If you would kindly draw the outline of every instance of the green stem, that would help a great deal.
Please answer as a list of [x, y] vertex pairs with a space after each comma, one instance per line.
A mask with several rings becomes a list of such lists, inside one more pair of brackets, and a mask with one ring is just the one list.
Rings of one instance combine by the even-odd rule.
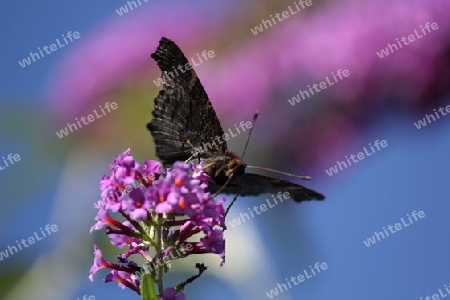
[[[155, 234], [156, 244], [156, 253], [161, 253], [163, 249], [162, 240], [162, 227], [160, 222], [157, 222], [158, 226], [155, 226], [156, 231]], [[164, 290], [163, 283], [163, 267], [158, 264], [158, 277], [156, 281], [158, 286], [159, 295], [162, 295]]]

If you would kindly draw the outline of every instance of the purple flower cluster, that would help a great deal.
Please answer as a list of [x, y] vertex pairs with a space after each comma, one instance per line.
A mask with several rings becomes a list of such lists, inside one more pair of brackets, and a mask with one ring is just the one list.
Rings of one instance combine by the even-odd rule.
[[[207, 189], [210, 178], [203, 170], [201, 165], [195, 166], [177, 161], [171, 169], [162, 170], [160, 162], [145, 160], [142, 166], [136, 162], [128, 149], [117, 157], [109, 168], [110, 175], [104, 175], [100, 182], [101, 198], [95, 205], [98, 212], [95, 218], [96, 223], [91, 229], [91, 233], [104, 227], [111, 244], [121, 249], [128, 245], [127, 252], [118, 255], [118, 264], [106, 261], [98, 247], [94, 244], [94, 263], [91, 269], [89, 278], [93, 282], [93, 276], [101, 269], [111, 269], [111, 273], [104, 278], [105, 282], [115, 281], [123, 288], [127, 287], [140, 294], [141, 286], [140, 276], [145, 272], [151, 275], [153, 280], [159, 289], [160, 299], [184, 299], [184, 295], [174, 288], [162, 289], [163, 283], [162, 273], [170, 269], [169, 261], [195, 254], [214, 253], [220, 255], [223, 264], [225, 260], [225, 242], [223, 236], [225, 225], [225, 211], [223, 206], [225, 198], [215, 201]], [[145, 266], [141, 267], [129, 258], [136, 253], [146, 260]], [[198, 241], [187, 240], [197, 234], [201, 235]], [[150, 251], [157, 253], [150, 257]], [[173, 256], [174, 250], [178, 255]]]

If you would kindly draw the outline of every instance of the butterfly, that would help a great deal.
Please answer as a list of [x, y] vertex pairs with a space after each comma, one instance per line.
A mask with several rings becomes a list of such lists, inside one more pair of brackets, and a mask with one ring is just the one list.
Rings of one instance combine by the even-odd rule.
[[192, 67], [187, 67], [189, 63], [182, 51], [172, 40], [162, 37], [156, 50], [151, 56], [157, 63], [162, 73], [163, 86], [154, 100], [153, 120], [146, 125], [153, 137], [156, 145], [156, 154], [165, 166], [181, 160], [188, 160], [194, 157], [203, 163], [204, 170], [216, 183], [208, 186], [211, 192], [220, 192], [226, 194], [238, 194], [242, 196], [256, 196], [262, 194], [288, 191], [293, 200], [297, 202], [308, 200], [322, 200], [326, 198], [321, 194], [297, 184], [263, 175], [249, 173], [245, 172], [247, 164], [242, 161], [240, 157], [229, 151], [225, 140], [214, 143], [215, 147], [207, 148], [201, 146], [217, 137], [222, 137], [224, 133], [211, 102], [200, 81]]

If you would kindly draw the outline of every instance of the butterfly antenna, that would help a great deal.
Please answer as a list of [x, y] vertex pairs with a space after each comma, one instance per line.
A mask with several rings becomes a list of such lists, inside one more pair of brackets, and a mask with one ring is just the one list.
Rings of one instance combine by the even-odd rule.
[[250, 168], [263, 170], [267, 171], [281, 174], [292, 177], [298, 178], [304, 180], [308, 180], [308, 181], [312, 180], [312, 177], [308, 176], [302, 176], [289, 173], [280, 171], [274, 169], [261, 167], [247, 165], [247, 168]]
[[256, 110], [253, 116], [252, 125], [251, 129], [250, 129], [248, 137], [245, 145], [243, 154], [242, 154], [241, 158], [242, 160], [246, 152], [252, 132], [258, 116], [260, 112], [259, 110]]

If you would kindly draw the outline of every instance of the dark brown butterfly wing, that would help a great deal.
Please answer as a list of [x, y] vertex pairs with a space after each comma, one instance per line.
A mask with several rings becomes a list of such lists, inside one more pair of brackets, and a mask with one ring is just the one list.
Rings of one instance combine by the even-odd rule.
[[[316, 199], [323, 200], [324, 195], [296, 184], [262, 175], [243, 173], [238, 170], [245, 168], [245, 164], [233, 154], [228, 152], [226, 142], [217, 143], [212, 147], [205, 148], [204, 143], [211, 143], [214, 139], [222, 137], [224, 133], [210, 101], [194, 70], [186, 70], [187, 59], [177, 45], [172, 41], [166, 38], [162, 38], [156, 51], [151, 56], [156, 61], [162, 72], [162, 77], [164, 82], [163, 87], [155, 99], [155, 107], [153, 113], [153, 119], [147, 126], [155, 140], [157, 155], [165, 165], [190, 158], [194, 154], [200, 152], [203, 159], [208, 162], [211, 170], [218, 169], [225, 171], [229, 168], [233, 168], [230, 176], [233, 180], [221, 191], [226, 194], [238, 194], [242, 196], [255, 196], [266, 193], [289, 192], [292, 198], [297, 202]], [[210, 191], [214, 192], [219, 190], [224, 185], [210, 185]], [[212, 175], [215, 172], [210, 172], [213, 177], [217, 183], [220, 178]], [[183, 68], [184, 72], [178, 69], [179, 65]]]
[[[264, 175], [245, 173], [244, 175], [238, 176], [220, 192], [226, 194], [238, 194], [242, 196], [255, 196], [267, 193], [275, 194], [279, 192], [289, 192], [292, 199], [297, 202], [312, 200], [323, 200], [325, 197], [321, 194], [297, 184], [292, 183], [287, 181], [273, 178]], [[210, 185], [209, 188], [211, 192], [216, 192], [222, 187], [218, 185]]]
[[[151, 56], [157, 63], [162, 72], [161, 78], [165, 81], [162, 89], [155, 99], [155, 107], [153, 113], [153, 119], [147, 126], [154, 138], [156, 146], [156, 154], [164, 164], [171, 164], [176, 161], [185, 160], [198, 151], [191, 147], [202, 148], [203, 143], [210, 143], [216, 137], [222, 137], [224, 133], [210, 101], [194, 70], [186, 70], [186, 65], [188, 61], [178, 46], [172, 41], [163, 37], [160, 41], [157, 49]], [[227, 150], [226, 141], [219, 143], [213, 148], [208, 148], [208, 152], [203, 155], [223, 155]], [[182, 66], [183, 72], [177, 67]]]

